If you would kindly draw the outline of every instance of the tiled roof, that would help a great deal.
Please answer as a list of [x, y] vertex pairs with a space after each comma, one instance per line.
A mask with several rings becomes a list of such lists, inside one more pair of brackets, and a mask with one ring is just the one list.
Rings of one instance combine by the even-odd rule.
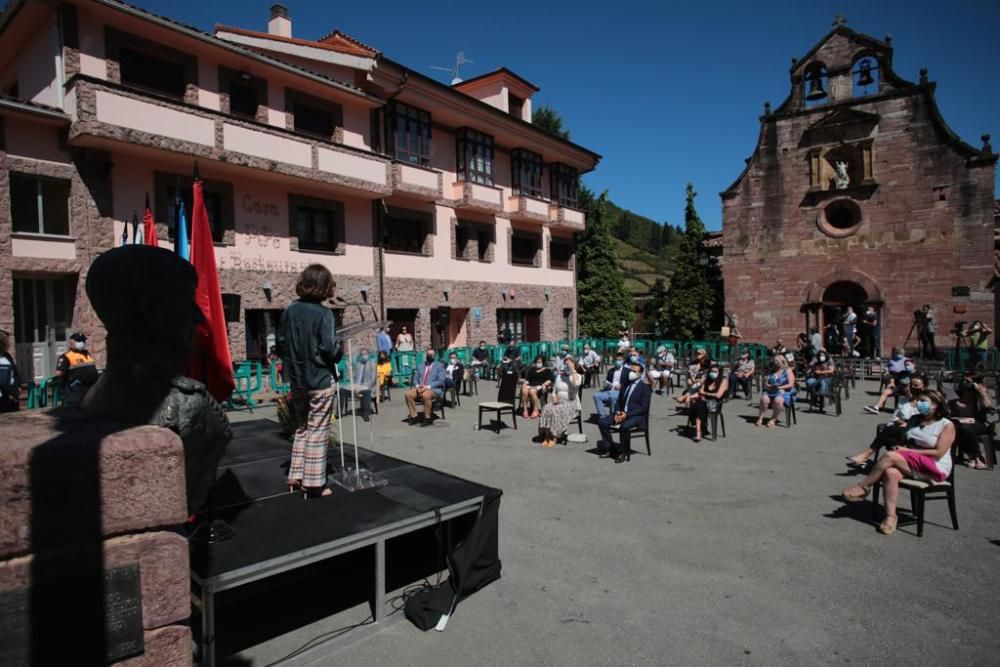
[[380, 51], [346, 34], [336, 29], [329, 34], [316, 41], [324, 43], [336, 44], [342, 42], [346, 42], [364, 51], [368, 51], [370, 55], [377, 55]]
[[717, 232], [709, 232], [703, 242], [703, 247], [710, 248], [723, 248], [723, 240], [722, 231]]
[[375, 57], [378, 52], [337, 31], [317, 41], [282, 36], [260, 31], [255, 31], [227, 25], [218, 24], [214, 27], [216, 32], [224, 31], [246, 36], [286, 43], [311, 47], [351, 55], [365, 57]]
[[251, 57], [266, 61], [282, 68], [303, 73], [309, 76], [319, 78], [332, 85], [365, 96], [369, 95], [359, 87], [333, 79], [317, 72], [280, 60], [226, 40], [221, 39], [198, 28], [152, 12], [140, 7], [118, 0], [101, 0], [105, 5], [123, 7], [132, 12], [138, 13], [197, 34], [226, 48], [238, 50]]
[[506, 75], [530, 89], [536, 92], [540, 90], [536, 85], [528, 81], [505, 67], [501, 67], [493, 71], [489, 72], [464, 80], [453, 85], [452, 87], [460, 90], [472, 83], [479, 83], [494, 78], [499, 78]]

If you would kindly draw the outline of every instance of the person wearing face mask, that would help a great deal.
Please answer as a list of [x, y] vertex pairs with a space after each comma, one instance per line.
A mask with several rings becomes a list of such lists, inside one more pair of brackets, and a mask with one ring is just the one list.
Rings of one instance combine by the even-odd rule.
[[628, 370], [624, 367], [624, 355], [621, 351], [616, 354], [613, 367], [608, 371], [604, 385], [603, 390], [594, 394], [593, 398], [598, 419], [608, 416], [610, 407], [616, 404], [622, 386], [627, 379]]
[[[431, 425], [433, 420], [433, 402], [444, 397], [446, 378], [445, 367], [436, 361], [436, 355], [433, 348], [427, 348], [424, 358], [417, 366], [413, 374], [410, 387], [405, 395], [405, 399], [408, 411], [408, 417], [402, 421], [412, 425], [419, 423], [422, 427]], [[418, 414], [416, 405], [418, 401], [422, 403], [423, 409], [422, 414]]]
[[765, 412], [771, 407], [772, 415], [766, 426], [770, 428], [776, 425], [780, 411], [790, 402], [795, 400], [795, 380], [794, 371], [789, 366], [786, 358], [782, 355], [775, 355], [772, 360], [762, 393], [756, 425], [762, 427]]
[[710, 414], [718, 411], [719, 404], [724, 398], [728, 391], [728, 381], [716, 362], [709, 369], [696, 397], [691, 403], [691, 411], [694, 418], [695, 432], [693, 440], [698, 443], [701, 439], [703, 428]]
[[464, 365], [460, 362], [456, 353], [451, 352], [448, 358], [448, 363], [445, 369], [446, 378], [445, 383], [445, 389], [457, 392], [462, 386], [465, 372]]
[[57, 359], [55, 376], [61, 380], [64, 400], [64, 404], [69, 407], [78, 406], [87, 390], [97, 381], [98, 373], [95, 360], [86, 347], [86, 335], [80, 332], [76, 332], [71, 335], [68, 350]]
[[[645, 370], [638, 362], [628, 365], [627, 383], [620, 392], [616, 402], [614, 414], [601, 417], [597, 422], [603, 439], [597, 445], [601, 458], [614, 457], [615, 463], [622, 463], [628, 460], [631, 451], [630, 442], [631, 435], [630, 430], [644, 425], [648, 416], [651, 394], [651, 387], [641, 380]], [[611, 429], [612, 425], [619, 425], [620, 446], [615, 447]]]
[[693, 397], [695, 397], [700, 389], [708, 370], [713, 363], [705, 348], [696, 348], [695, 355], [693, 363], [689, 366], [686, 388], [682, 394], [674, 399], [678, 403], [685, 406], [689, 404]]
[[[911, 420], [919, 416], [915, 404], [912, 400], [900, 401], [889, 422], [879, 426], [876, 436], [869, 446], [853, 456], [847, 456], [847, 466], [856, 471], [866, 469], [878, 454], [881, 449], [890, 447], [903, 441]], [[923, 393], [927, 386], [927, 378], [921, 375], [914, 375], [906, 389], [911, 397]]]
[[745, 396], [749, 399], [751, 395], [751, 384], [756, 372], [755, 363], [751, 357], [750, 352], [745, 350], [741, 354], [739, 359], [734, 366], [729, 378], [729, 397], [733, 399], [737, 388], [741, 388]]
[[523, 411], [522, 415], [524, 419], [539, 419], [542, 403], [542, 399], [547, 393], [553, 382], [553, 371], [546, 367], [546, 360], [544, 355], [538, 355], [531, 366], [527, 368], [524, 374], [524, 382], [521, 387]]
[[842, 491], [841, 496], [846, 502], [860, 502], [866, 499], [872, 487], [879, 481], [883, 483], [885, 494], [885, 517], [879, 528], [880, 533], [889, 535], [897, 528], [897, 503], [899, 492], [899, 481], [905, 477], [922, 481], [944, 481], [950, 477], [953, 463], [950, 451], [955, 439], [955, 426], [948, 418], [948, 408], [942, 395], [934, 390], [926, 390], [922, 393], [914, 396], [915, 407], [919, 416], [906, 432], [905, 446], [899, 443], [877, 461], [869, 474], [857, 484]]
[[596, 351], [592, 349], [589, 344], [584, 344], [583, 352], [578, 361], [578, 370], [584, 374], [583, 387], [590, 388], [593, 375], [596, 373], [599, 368], [601, 360]]
[[514, 375], [519, 378], [523, 378], [524, 368], [519, 358], [512, 358], [506, 355], [501, 362], [499, 373], [502, 375]]
[[472, 370], [478, 380], [489, 376], [491, 364], [490, 351], [487, 349], [485, 341], [480, 341], [478, 346], [472, 353], [473, 358], [472, 365]]
[[821, 405], [822, 398], [830, 396], [835, 367], [825, 350], [820, 349], [810, 366], [806, 383], [809, 393], [810, 391], [812, 403]]
[[361, 347], [353, 368], [353, 377], [354, 383], [353, 387], [340, 387], [341, 414], [346, 414], [352, 391], [359, 398], [361, 405], [361, 415], [364, 421], [370, 421], [372, 399], [375, 395], [378, 379], [375, 361], [371, 358], [368, 347]]
[[557, 442], [565, 442], [567, 427], [575, 419], [581, 408], [578, 397], [578, 393], [582, 378], [578, 371], [576, 360], [570, 356], [565, 359], [565, 372], [555, 376], [552, 393], [552, 401], [543, 407], [539, 423], [540, 436], [544, 447], [551, 448], [555, 446]]
[[956, 439], [960, 450], [965, 458], [965, 464], [972, 468], [982, 470], [987, 468], [984, 451], [982, 451], [979, 437], [990, 432], [990, 426], [987, 420], [988, 413], [993, 406], [987, 390], [983, 382], [983, 376], [968, 371], [961, 378], [956, 387], [957, 398], [950, 402], [952, 419], [956, 427]]
[[879, 414], [888, 399], [894, 395], [900, 396], [905, 394], [902, 385], [908, 384], [910, 378], [915, 371], [915, 365], [912, 360], [905, 356], [902, 348], [897, 347], [892, 350], [892, 355], [886, 366], [885, 375], [888, 379], [886, 387], [882, 392], [876, 404], [868, 406], [864, 406], [863, 410], [870, 414]]

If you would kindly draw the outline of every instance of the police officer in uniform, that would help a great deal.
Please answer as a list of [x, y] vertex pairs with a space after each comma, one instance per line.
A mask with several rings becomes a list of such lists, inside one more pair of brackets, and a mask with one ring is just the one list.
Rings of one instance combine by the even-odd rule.
[[56, 368], [55, 376], [61, 379], [65, 406], [72, 407], [78, 406], [84, 394], [97, 381], [98, 373], [94, 359], [86, 347], [86, 336], [79, 331], [71, 335], [69, 347], [65, 353], [58, 358]]

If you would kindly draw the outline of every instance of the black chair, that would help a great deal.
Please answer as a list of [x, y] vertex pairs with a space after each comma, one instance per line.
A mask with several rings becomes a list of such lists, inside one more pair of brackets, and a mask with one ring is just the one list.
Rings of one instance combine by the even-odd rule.
[[710, 428], [711, 436], [713, 441], [717, 440], [718, 427], [721, 426], [721, 432], [723, 437], [727, 437], [726, 433], [724, 416], [723, 412], [723, 408], [726, 401], [723, 399], [717, 401], [717, 407], [714, 412], [710, 411], [709, 413], [710, 421]]
[[[462, 385], [462, 391], [467, 395], [474, 395], [478, 396], [478, 379], [475, 370], [471, 367], [467, 367], [464, 371]], [[470, 387], [472, 393], [470, 394]]]
[[518, 376], [511, 374], [502, 376], [499, 385], [497, 400], [492, 402], [479, 403], [478, 420], [478, 428], [482, 429], [483, 412], [492, 412], [496, 414], [496, 433], [500, 432], [502, 414], [510, 411], [514, 429], [517, 429], [515, 405], [515, 395], [518, 384]]
[[583, 433], [583, 422], [582, 417], [583, 411], [582, 407], [583, 403], [583, 391], [584, 387], [582, 385], [578, 390], [577, 396], [578, 400], [581, 404], [581, 410], [579, 410], [575, 419], [569, 423], [571, 426], [575, 422], [578, 426], [580, 435], [584, 434]]
[[790, 429], [793, 423], [797, 425], [797, 420], [795, 403], [796, 403], [794, 396], [792, 400], [785, 403], [785, 427]]
[[[903, 478], [899, 483], [900, 490], [908, 490], [910, 493], [911, 511], [917, 521], [917, 536], [922, 538], [925, 515], [925, 504], [927, 500], [947, 500], [953, 529], [957, 531], [959, 529], [955, 497], [954, 464], [951, 473], [946, 480], [939, 482], [932, 482]], [[873, 516], [877, 516], [880, 492], [882, 484], [881, 479], [873, 488]]]
[[[637, 435], [644, 436], [647, 452], [647, 456], [651, 456], [651, 448], [649, 436], [649, 417], [648, 412], [644, 417], [642, 425], [629, 429], [629, 433], [633, 438]], [[620, 433], [620, 426], [616, 425], [612, 426], [612, 430]], [[631, 461], [631, 447], [626, 457], [627, 460]]]

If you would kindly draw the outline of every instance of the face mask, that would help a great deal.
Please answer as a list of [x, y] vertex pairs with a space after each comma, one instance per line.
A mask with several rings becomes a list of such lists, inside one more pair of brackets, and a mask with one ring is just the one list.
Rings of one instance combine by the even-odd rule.
[[616, 359], [615, 362], [614, 361], [616, 367], [619, 368], [623, 366], [624, 361], [621, 359]]
[[915, 367], [911, 365], [906, 365], [905, 368], [906, 372], [912, 373], [915, 369]]
[[910, 378], [908, 377], [901, 377], [899, 380], [900, 383], [904, 385], [908, 385], [910, 382]]
[[893, 359], [898, 361], [902, 359], [902, 354], [897, 353], [893, 355]]
[[590, 353], [590, 349], [589, 348], [585, 348], [584, 350], [584, 354], [588, 354]]
[[435, 359], [435, 355], [431, 354], [427, 354], [425, 358], [428, 363], [432, 363]]
[[915, 402], [915, 406], [919, 414], [924, 415], [929, 414], [931, 409], [931, 405], [930, 401], [924, 400], [919, 400]]
[[82, 341], [76, 341], [74, 344], [75, 349], [79, 351], [83, 351], [84, 350], [86, 346], [84, 342]]
[[511, 360], [509, 359], [503, 359], [502, 363], [505, 365], [509, 365], [511, 362]]
[[458, 359], [456, 358], [452, 358], [449, 360], [452, 365], [456, 365], [458, 361]]
[[818, 357], [818, 361], [822, 363], [824, 363], [828, 360], [827, 359], [825, 356], [821, 355]]
[[480, 350], [484, 350], [485, 348], [485, 346], [481, 344], [479, 347]]
[[629, 380], [633, 382], [638, 380], [640, 376], [640, 374], [634, 371], [630, 371], [629, 374]]
[[361, 354], [359, 358], [360, 362], [362, 363], [366, 363], [369, 359], [369, 355], [365, 354]]
[[543, 368], [543, 364], [540, 362], [536, 362], [533, 366], [537, 369], [541, 369]]
[[720, 375], [716, 372], [709, 372], [708, 375], [709, 379], [716, 380], [719, 376]]

